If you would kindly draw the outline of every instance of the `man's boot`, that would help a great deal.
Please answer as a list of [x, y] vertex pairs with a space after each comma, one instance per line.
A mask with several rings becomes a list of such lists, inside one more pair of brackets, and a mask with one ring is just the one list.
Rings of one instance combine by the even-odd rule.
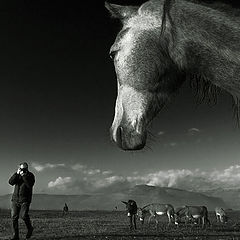
[[27, 230], [26, 239], [27, 239], [31, 238], [33, 231], [34, 227], [33, 229], [31, 222], [29, 218], [28, 217], [25, 221], [24, 219], [28, 232]]

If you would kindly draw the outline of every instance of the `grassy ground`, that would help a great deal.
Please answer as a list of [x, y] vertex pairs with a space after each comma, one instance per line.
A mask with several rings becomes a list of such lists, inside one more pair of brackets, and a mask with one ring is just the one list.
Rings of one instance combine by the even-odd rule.
[[[218, 239], [229, 239], [240, 240], [240, 211], [233, 211], [229, 213], [230, 219], [228, 224], [222, 224], [216, 223], [214, 214], [210, 212], [209, 217], [212, 224], [211, 226], [204, 229], [196, 225], [182, 225], [178, 227], [174, 226], [167, 226], [167, 217], [159, 217], [159, 221], [158, 229], [156, 229], [154, 222], [149, 226], [147, 224], [141, 225], [138, 221], [137, 224], [138, 230], [129, 230], [128, 223], [128, 218], [125, 212], [115, 211], [89, 211], [69, 212], [68, 216], [62, 217], [61, 211], [30, 211], [31, 218], [35, 229], [34, 234], [32, 239], [44, 239], [48, 240], [53, 239], [66, 239], [70, 240], [83, 239], [110, 239], [117, 240], [142, 239], [146, 240], [155, 239]], [[3, 240], [11, 238], [11, 226], [10, 211], [0, 211], [0, 239]], [[20, 233], [22, 238], [26, 235], [26, 229], [21, 219], [19, 222], [20, 228]]]

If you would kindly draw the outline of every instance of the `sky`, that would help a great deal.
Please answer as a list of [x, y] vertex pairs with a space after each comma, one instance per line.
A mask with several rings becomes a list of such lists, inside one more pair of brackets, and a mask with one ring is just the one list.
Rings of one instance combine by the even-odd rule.
[[[108, 54], [110, 48], [120, 27], [118, 22], [110, 18], [104, 6], [104, 1], [88, 2], [78, 2], [71, 0], [63, 0], [13, 1], [9, 2], [4, 0], [0, 4], [0, 27], [1, 31], [0, 46], [1, 77], [0, 100], [0, 195], [12, 193], [12, 187], [8, 185], [8, 179], [16, 171], [18, 164], [24, 161], [29, 163], [30, 169], [36, 176], [35, 193], [46, 193], [78, 194], [101, 189], [107, 186], [116, 186], [120, 184], [145, 184], [183, 188], [193, 190], [203, 189], [207, 186], [214, 187], [236, 187], [240, 177], [240, 131], [233, 116], [230, 96], [223, 92], [219, 93], [218, 104], [213, 107], [206, 104], [197, 105], [194, 94], [186, 83], [179, 93], [151, 124], [150, 129], [152, 134], [145, 150], [138, 152], [123, 152], [110, 141], [109, 130], [113, 119], [117, 87], [113, 64]], [[145, 1], [111, 1], [120, 4], [135, 4]]]

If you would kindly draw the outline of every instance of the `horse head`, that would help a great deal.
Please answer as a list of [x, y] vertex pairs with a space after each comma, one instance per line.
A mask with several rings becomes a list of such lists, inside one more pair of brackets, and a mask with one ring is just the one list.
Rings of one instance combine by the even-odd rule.
[[[157, 9], [153, 1], [145, 3], [139, 7], [127, 6], [122, 6], [106, 3], [106, 7], [114, 17], [120, 19], [123, 26], [110, 50], [110, 55], [114, 62], [115, 70], [117, 79], [118, 91], [115, 108], [115, 114], [111, 129], [112, 140], [123, 150], [137, 150], [141, 149], [145, 146], [147, 137], [147, 127], [152, 120], [182, 83], [182, 81], [178, 81], [176, 77], [180, 71], [175, 63], [169, 58], [168, 48], [170, 41], [167, 37], [170, 33], [167, 31], [169, 23], [168, 18], [163, 24], [163, 2], [159, 1], [159, 6]], [[165, 32], [163, 35], [163, 25], [164, 24]]]
[[185, 214], [187, 207], [186, 205], [179, 207], [175, 209], [174, 214], [174, 221], [175, 225], [177, 225], [181, 223], [181, 219]]

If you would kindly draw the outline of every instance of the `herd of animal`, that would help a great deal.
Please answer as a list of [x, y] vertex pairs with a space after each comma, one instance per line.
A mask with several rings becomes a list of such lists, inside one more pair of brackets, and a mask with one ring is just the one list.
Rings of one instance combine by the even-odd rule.
[[[150, 215], [148, 219], [148, 224], [150, 224], [151, 220], [155, 218], [156, 228], [158, 224], [157, 216], [167, 215], [168, 219], [168, 224], [172, 224], [179, 225], [184, 219], [185, 224], [190, 223], [198, 224], [202, 224], [203, 229], [207, 224], [210, 225], [210, 222], [208, 218], [208, 210], [206, 206], [187, 206], [187, 205], [174, 209], [174, 207], [170, 204], [151, 203], [141, 208], [137, 206], [136, 201], [132, 200], [128, 200], [128, 202], [122, 201], [126, 206], [127, 212], [127, 216], [129, 217], [130, 225], [130, 229], [136, 229], [136, 221], [137, 215], [141, 223], [144, 224], [144, 220], [149, 213]], [[228, 217], [224, 209], [220, 207], [215, 207], [215, 213], [217, 221], [223, 223], [227, 223]]]

